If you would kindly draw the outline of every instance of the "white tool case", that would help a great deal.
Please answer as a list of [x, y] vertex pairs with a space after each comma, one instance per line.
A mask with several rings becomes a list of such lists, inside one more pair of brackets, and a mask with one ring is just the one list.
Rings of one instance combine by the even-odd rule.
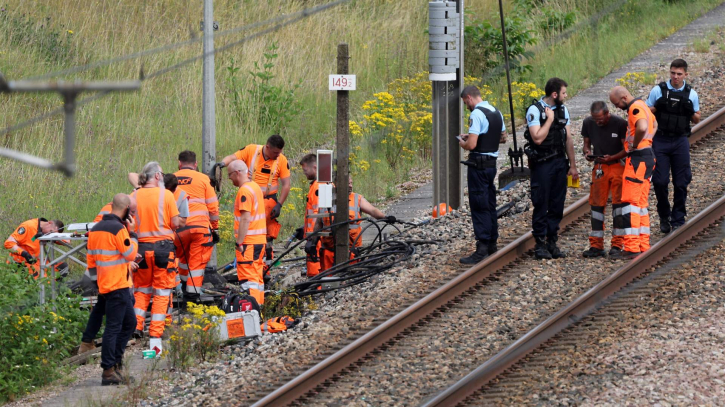
[[220, 336], [222, 340], [247, 337], [248, 338], [259, 336], [261, 335], [260, 319], [258, 311], [252, 310], [253, 311], [248, 311], [232, 313], [226, 315], [223, 321], [220, 325]]

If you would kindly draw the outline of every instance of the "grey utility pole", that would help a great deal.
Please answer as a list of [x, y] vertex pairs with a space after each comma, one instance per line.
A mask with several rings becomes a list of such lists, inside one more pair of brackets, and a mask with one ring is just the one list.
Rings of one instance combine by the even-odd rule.
[[0, 155], [39, 167], [63, 172], [67, 176], [72, 176], [76, 170], [74, 150], [75, 142], [75, 122], [76, 100], [79, 94], [83, 92], [97, 92], [132, 91], [140, 89], [140, 80], [113, 82], [84, 82], [80, 81], [68, 82], [62, 81], [42, 82], [28, 81], [22, 80], [5, 82], [0, 76], [0, 92], [57, 92], [63, 97], [65, 118], [64, 125], [65, 142], [64, 147], [64, 161], [56, 164], [48, 160], [5, 148], [0, 148]]
[[461, 134], [463, 114], [462, 103], [460, 93], [463, 86], [463, 0], [455, 1], [429, 1], [429, 53], [430, 79], [432, 83], [432, 130], [433, 141], [432, 145], [433, 171], [433, 206], [445, 203], [454, 209], [458, 209], [462, 201], [462, 192], [461, 149], [455, 136]]
[[214, 45], [213, 0], [204, 0], [203, 48], [204, 59], [203, 60], [203, 111], [202, 134], [202, 172], [208, 173], [216, 161], [215, 134], [215, 64]]
[[[349, 90], [337, 90], [337, 117], [336, 140], [336, 175], [335, 179], [336, 195], [334, 223], [346, 222], [334, 229], [335, 243], [335, 264], [345, 263], [349, 257], [349, 215], [349, 186], [348, 182], [349, 172]], [[337, 58], [338, 74], [344, 75], [348, 74], [349, 61], [348, 44], [343, 43], [338, 45], [338, 54]]]
[[[216, 160], [215, 99], [215, 74], [214, 31], [216, 24], [213, 19], [213, 0], [204, 0], [203, 41], [203, 109], [202, 132], [202, 173], [209, 174]], [[214, 245], [207, 268], [216, 268], [217, 264], [217, 249]]]

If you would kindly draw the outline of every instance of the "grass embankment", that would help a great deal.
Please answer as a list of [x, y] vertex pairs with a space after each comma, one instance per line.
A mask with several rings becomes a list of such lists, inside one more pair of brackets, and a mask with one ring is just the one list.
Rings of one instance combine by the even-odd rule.
[[[332, 146], [335, 128], [335, 95], [327, 90], [327, 75], [336, 71], [336, 47], [339, 42], [349, 42], [351, 52], [350, 71], [358, 75], [358, 91], [351, 93], [352, 120], [360, 120], [365, 113], [362, 104], [397, 78], [410, 77], [427, 69], [427, 7], [415, 1], [359, 0], [312, 17], [216, 56], [217, 98], [217, 153], [220, 158], [251, 142], [262, 143], [270, 133], [279, 131], [287, 139], [286, 153], [293, 165], [303, 154], [315, 148]], [[201, 61], [146, 81], [139, 93], [115, 94], [80, 108], [77, 117], [77, 144], [78, 175], [72, 179], [5, 159], [0, 161], [0, 236], [7, 236], [19, 222], [39, 215], [69, 222], [90, 220], [115, 192], [130, 190], [124, 176], [129, 171], [139, 171], [145, 162], [157, 159], [166, 171], [176, 169], [176, 154], [185, 148], [201, 151]], [[8, 79], [26, 78], [60, 69], [200, 36], [201, 3], [179, 0], [145, 3], [126, 1], [66, 1], [26, 2], [9, 0], [0, 13], [0, 69]], [[514, 78], [541, 86], [550, 75], [567, 79], [571, 96], [720, 2], [715, 0], [680, 2], [644, 0], [630, 2], [595, 25], [584, 25], [569, 38], [541, 48], [529, 62], [534, 70]], [[394, 186], [404, 181], [412, 167], [426, 165], [426, 153], [410, 154], [393, 168], [384, 157], [381, 134], [372, 132], [358, 142], [357, 158], [370, 164], [369, 169], [357, 171], [355, 189], [374, 201], [398, 194]], [[323, 3], [319, 1], [276, 1], [264, 2], [216, 0], [215, 17], [223, 30]], [[201, 43], [69, 76], [65, 79], [110, 80], [136, 78], [142, 66], [146, 75], [200, 53]], [[61, 115], [4, 137], [3, 146], [58, 160], [62, 150], [62, 119]], [[4, 109], [0, 124], [5, 127], [59, 106], [58, 95], [0, 95]], [[248, 91], [255, 88], [250, 71], [258, 72], [253, 63], [271, 62], [274, 78], [269, 84], [285, 96], [299, 83], [288, 109], [282, 97], [252, 96]], [[305, 183], [297, 169], [294, 173], [294, 190], [282, 216], [286, 234], [301, 221]], [[574, 12], [578, 22], [610, 3], [561, 0], [541, 3], [555, 12]], [[559, 31], [545, 32], [536, 27], [552, 16], [533, 6], [523, 17], [541, 44]], [[497, 26], [494, 3], [471, 1], [468, 7], [472, 19], [488, 19]], [[263, 116], [258, 99], [271, 100], [272, 113], [293, 110], [287, 119]], [[217, 48], [240, 39], [245, 33], [215, 38]], [[262, 55], [274, 41], [278, 44], [277, 57], [266, 61]], [[233, 187], [226, 181], [222, 206], [228, 210]], [[503, 87], [491, 82], [495, 97], [501, 98]], [[509, 11], [516, 4], [526, 6], [527, 0], [507, 1]], [[233, 75], [228, 68], [233, 65], [239, 68]], [[470, 75], [481, 76], [475, 69], [468, 70]], [[497, 105], [507, 111], [503, 101]]]

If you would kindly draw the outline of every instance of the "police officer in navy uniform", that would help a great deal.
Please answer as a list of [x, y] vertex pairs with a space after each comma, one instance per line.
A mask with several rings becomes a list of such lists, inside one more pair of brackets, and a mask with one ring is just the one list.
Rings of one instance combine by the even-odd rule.
[[526, 111], [527, 128], [524, 135], [527, 142], [524, 149], [529, 161], [531, 172], [531, 196], [533, 207], [532, 229], [536, 242], [534, 255], [536, 259], [554, 259], [567, 257], [557, 246], [559, 224], [562, 219], [567, 187], [567, 174], [575, 181], [579, 177], [577, 169], [573, 144], [570, 131], [569, 112], [563, 104], [567, 96], [567, 82], [558, 78], [552, 78], [547, 81], [545, 88], [545, 96], [538, 101], [534, 101]]
[[[652, 181], [657, 200], [657, 209], [660, 220], [660, 230], [664, 233], [668, 233], [684, 224], [686, 213], [687, 187], [692, 178], [688, 138], [691, 133], [690, 122], [697, 124], [701, 119], [698, 94], [684, 81], [688, 77], [686, 60], [676, 59], [670, 64], [670, 80], [661, 83], [652, 89], [646, 102], [656, 117], [658, 126], [653, 142], [653, 148], [656, 160]], [[671, 171], [674, 197], [672, 208], [669, 203], [668, 190]]]
[[496, 188], [494, 182], [499, 144], [505, 142], [506, 138], [505, 127], [502, 114], [497, 109], [487, 102], [482, 100], [479, 89], [475, 86], [468, 86], [463, 89], [461, 96], [463, 102], [471, 112], [469, 120], [469, 127], [468, 134], [459, 135], [459, 145], [466, 150], [470, 151], [468, 160], [463, 162], [468, 166], [468, 183], [469, 201], [476, 242], [476, 251], [468, 257], [461, 258], [460, 262], [464, 264], [476, 264], [497, 250], [498, 230], [496, 204]]

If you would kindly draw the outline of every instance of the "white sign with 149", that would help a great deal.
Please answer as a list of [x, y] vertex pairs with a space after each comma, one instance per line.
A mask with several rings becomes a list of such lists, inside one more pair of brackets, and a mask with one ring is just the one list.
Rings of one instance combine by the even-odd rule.
[[329, 90], [343, 90], [347, 91], [356, 90], [356, 75], [329, 75]]

